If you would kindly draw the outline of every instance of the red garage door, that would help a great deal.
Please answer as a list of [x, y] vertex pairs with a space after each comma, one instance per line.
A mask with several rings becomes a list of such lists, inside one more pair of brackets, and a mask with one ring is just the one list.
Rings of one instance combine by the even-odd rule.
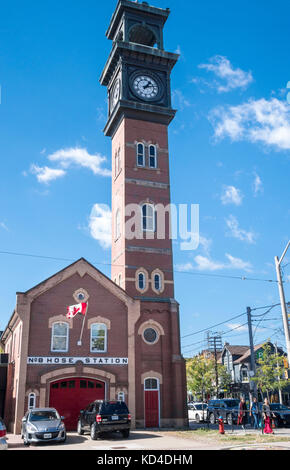
[[77, 427], [77, 422], [80, 410], [86, 408], [91, 403], [96, 400], [105, 399], [105, 384], [106, 383], [90, 379], [80, 378], [73, 378], [69, 379], [63, 380], [52, 383], [50, 387], [50, 397], [49, 406], [56, 408], [60, 415], [65, 417], [65, 423], [67, 431], [74, 431]]

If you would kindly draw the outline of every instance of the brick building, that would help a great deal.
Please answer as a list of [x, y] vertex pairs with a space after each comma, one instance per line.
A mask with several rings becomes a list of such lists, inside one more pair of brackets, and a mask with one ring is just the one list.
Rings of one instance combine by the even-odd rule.
[[[174, 297], [172, 243], [170, 236], [169, 213], [165, 214], [164, 222], [165, 232], [163, 239], [158, 238], [157, 205], [167, 206], [170, 202], [168, 126], [176, 113], [171, 106], [170, 74], [179, 56], [165, 51], [163, 45], [163, 28], [170, 12], [144, 3], [119, 0], [106, 34], [114, 43], [100, 80], [101, 84], [108, 88], [108, 121], [104, 131], [112, 140], [112, 263], [111, 280], [82, 258], [23, 294], [18, 292], [15, 310], [1, 338], [2, 343], [9, 357], [5, 411], [5, 420], [11, 431], [19, 432], [23, 415], [29, 407], [55, 406], [65, 416], [67, 429], [76, 429], [78, 412], [95, 399], [123, 399], [128, 403], [134, 427], [146, 427], [183, 426], [187, 424], [185, 363], [180, 350], [179, 306]], [[129, 215], [125, 209], [132, 204], [139, 207], [140, 219], [137, 238], [128, 237], [125, 228]], [[66, 306], [88, 302], [88, 310], [85, 317], [79, 315], [70, 320], [66, 316]]]

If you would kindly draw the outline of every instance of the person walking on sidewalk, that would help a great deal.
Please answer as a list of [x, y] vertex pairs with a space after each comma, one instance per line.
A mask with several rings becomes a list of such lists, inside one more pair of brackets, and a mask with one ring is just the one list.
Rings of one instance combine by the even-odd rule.
[[266, 434], [273, 434], [273, 431], [271, 423], [272, 415], [268, 399], [266, 398], [265, 397], [263, 408], [263, 416], [265, 425], [264, 432]]
[[254, 423], [254, 428], [256, 431], [259, 427], [259, 407], [256, 396], [255, 398], [254, 396], [253, 401], [250, 410], [250, 416], [253, 417]]
[[247, 411], [247, 407], [244, 396], [242, 397], [240, 402], [239, 409], [238, 421], [237, 424], [242, 426], [242, 428], [245, 432], [245, 426], [247, 421], [247, 417], [246, 415]]

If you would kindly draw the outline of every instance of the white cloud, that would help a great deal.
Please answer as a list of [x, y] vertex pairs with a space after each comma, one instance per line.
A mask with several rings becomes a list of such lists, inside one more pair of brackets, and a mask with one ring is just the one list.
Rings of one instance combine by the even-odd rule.
[[229, 262], [221, 262], [215, 261], [207, 257], [203, 256], [199, 256], [195, 257], [196, 267], [199, 271], [216, 271], [228, 269], [240, 269], [249, 272], [253, 269], [251, 263], [244, 261], [239, 258], [236, 258], [229, 254], [225, 255]]
[[231, 214], [227, 220], [226, 218], [226, 223], [228, 227], [230, 230], [230, 235], [235, 238], [246, 242], [251, 244], [255, 243], [255, 241], [256, 235], [251, 231], [247, 231], [239, 227], [239, 223], [237, 219], [237, 218], [232, 215]]
[[263, 184], [261, 179], [259, 175], [255, 175], [255, 178], [253, 186], [254, 191], [254, 195], [256, 196], [260, 193], [263, 193]]
[[253, 77], [251, 72], [246, 72], [238, 68], [234, 68], [229, 60], [225, 56], [217, 55], [209, 59], [209, 63], [205, 64], [200, 64], [198, 68], [205, 69], [210, 72], [213, 72], [220, 81], [214, 81], [212, 85], [217, 89], [219, 93], [228, 92], [238, 88], [244, 89], [253, 81]]
[[243, 325], [239, 323], [228, 323], [226, 326], [231, 329], [234, 330], [238, 330], [242, 332], [244, 332], [242, 331], [248, 332], [248, 327], [247, 325]]
[[50, 168], [46, 166], [44, 167], [40, 167], [34, 164], [32, 164], [30, 169], [31, 173], [35, 174], [37, 178], [37, 180], [41, 183], [48, 184], [52, 181], [65, 176], [66, 174], [65, 170], [60, 169], [56, 169]]
[[250, 272], [252, 271], [252, 267], [251, 263], [241, 260], [243, 259], [233, 257], [232, 255], [228, 254], [226, 254], [226, 258], [227, 257], [229, 261], [228, 268], [239, 269], [244, 270], [248, 272]]
[[92, 209], [89, 219], [89, 227], [90, 233], [93, 238], [99, 242], [102, 248], [107, 249], [111, 247], [111, 226], [112, 216], [111, 209], [107, 205], [101, 204], [95, 204]]
[[4, 229], [5, 231], [9, 231], [8, 228], [4, 222], [0, 222], [0, 228]]
[[290, 107], [288, 103], [274, 98], [268, 100], [264, 99], [256, 100], [251, 100], [240, 105], [215, 108], [210, 114], [209, 118], [214, 128], [216, 138], [221, 139], [228, 137], [233, 141], [248, 141], [252, 143], [261, 143], [268, 147], [272, 147], [279, 151], [290, 149]]
[[190, 262], [183, 264], [179, 264], [174, 267], [179, 271], [182, 271], [189, 272], [193, 270], [194, 269], [194, 265], [191, 263]]
[[222, 204], [224, 205], [233, 204], [237, 206], [239, 206], [242, 204], [243, 196], [240, 190], [233, 186], [224, 186], [224, 191], [221, 197]]
[[59, 150], [48, 156], [48, 159], [53, 162], [57, 162], [62, 168], [67, 169], [73, 165], [82, 167], [90, 169], [95, 175], [107, 176], [111, 176], [111, 170], [106, 169], [101, 166], [107, 159], [99, 154], [89, 154], [85, 148], [79, 148], [71, 148], [63, 149]]
[[189, 101], [184, 95], [181, 90], [176, 89], [172, 91], [172, 97], [174, 105], [178, 107], [180, 110], [184, 110], [186, 108], [191, 106], [191, 104]]

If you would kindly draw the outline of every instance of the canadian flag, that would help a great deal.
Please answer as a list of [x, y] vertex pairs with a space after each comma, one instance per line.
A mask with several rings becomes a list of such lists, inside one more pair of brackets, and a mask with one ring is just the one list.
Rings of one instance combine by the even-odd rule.
[[87, 303], [83, 303], [76, 305], [67, 307], [67, 313], [66, 317], [69, 319], [71, 319], [75, 317], [79, 313], [85, 316], [86, 315], [87, 307]]

